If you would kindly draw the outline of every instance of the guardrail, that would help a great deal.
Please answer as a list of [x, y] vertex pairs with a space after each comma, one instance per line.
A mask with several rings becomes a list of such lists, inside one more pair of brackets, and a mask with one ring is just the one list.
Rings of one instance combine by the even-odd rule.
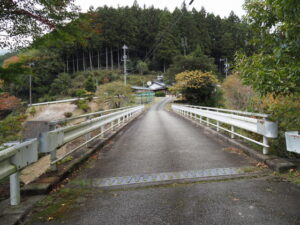
[[[56, 163], [63, 159], [67, 156], [91, 142], [97, 138], [102, 137], [109, 131], [114, 131], [118, 127], [140, 114], [144, 109], [143, 105], [139, 106], [131, 107], [126, 107], [119, 111], [100, 116], [75, 125], [68, 126], [42, 133], [38, 139], [36, 138], [13, 146], [0, 151], [0, 180], [10, 176], [10, 199], [11, 205], [18, 205], [20, 202], [20, 182], [19, 178], [20, 174], [20, 170], [37, 161], [38, 159], [38, 153], [50, 153], [51, 163], [51, 169], [57, 170]], [[85, 142], [81, 144], [63, 156], [57, 159], [56, 151], [65, 144], [70, 142], [81, 136], [85, 136]], [[99, 131], [92, 137], [92, 132], [94, 132]]]
[[20, 186], [19, 177], [20, 173], [19, 171], [28, 165], [38, 160], [38, 141], [36, 138], [31, 140], [21, 143], [0, 151], [0, 181], [10, 175], [10, 199], [11, 205], [16, 205], [20, 203]]
[[90, 119], [95, 117], [98, 116], [104, 115], [115, 111], [119, 111], [125, 109], [131, 108], [131, 106], [127, 107], [124, 107], [113, 109], [106, 110], [94, 112], [92, 113], [83, 114], [81, 115], [68, 118], [61, 119], [55, 120], [49, 122], [49, 125], [55, 128], [56, 125], [62, 124], [79, 119], [85, 118], [86, 119]]
[[293, 152], [300, 154], [300, 133], [299, 135], [298, 131], [288, 131], [290, 132], [285, 132], [286, 142], [286, 146], [288, 151]]
[[[215, 129], [218, 131], [222, 130], [230, 133], [232, 139], [236, 136], [240, 137], [246, 140], [264, 147], [263, 148], [263, 154], [268, 154], [268, 138], [276, 138], [278, 135], [278, 128], [277, 123], [273, 122], [267, 120], [268, 115], [266, 114], [255, 113], [223, 109], [218, 108], [206, 107], [187, 105], [182, 105], [172, 104], [172, 110], [185, 117], [193, 119], [205, 124], [208, 126], [210, 125], [217, 128]], [[241, 134], [235, 132], [235, 128], [238, 128], [255, 133], [263, 136], [263, 141], [261, 142], [255, 140], [251, 138]], [[226, 124], [230, 126], [230, 129], [225, 128], [220, 124]]]
[[[63, 103], [70, 102], [74, 102], [78, 100], [84, 100], [88, 98], [71, 98], [73, 99], [68, 99], [53, 101], [45, 102], [30, 104], [28, 104], [29, 107], [34, 106], [48, 105], [53, 104]], [[97, 99], [99, 97], [93, 97], [93, 99]]]

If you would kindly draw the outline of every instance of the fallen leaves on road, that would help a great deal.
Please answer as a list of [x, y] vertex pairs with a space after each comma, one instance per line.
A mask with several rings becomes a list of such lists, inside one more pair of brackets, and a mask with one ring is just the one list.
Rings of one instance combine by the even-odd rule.
[[97, 154], [95, 154], [91, 156], [91, 159], [95, 160], [99, 159], [98, 158]]
[[267, 168], [269, 167], [265, 164], [261, 162], [258, 162], [258, 164], [257, 162], [255, 166], [261, 168]]
[[243, 151], [237, 148], [231, 147], [226, 147], [228, 148], [223, 148], [223, 152], [224, 151], [231, 153], [243, 154]]
[[49, 221], [50, 221], [54, 219], [55, 218], [51, 216], [46, 219]]

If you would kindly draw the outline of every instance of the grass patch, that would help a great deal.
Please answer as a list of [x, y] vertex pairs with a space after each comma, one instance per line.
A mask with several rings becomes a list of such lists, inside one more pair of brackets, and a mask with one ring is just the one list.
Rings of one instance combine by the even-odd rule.
[[59, 165], [73, 160], [75, 158], [72, 156], [68, 156], [66, 157], [60, 161], [56, 163]]
[[289, 181], [296, 184], [300, 185], [300, 170], [298, 169], [291, 169], [286, 173], [279, 173], [275, 172], [274, 175], [277, 176], [284, 178]]
[[62, 218], [68, 215], [69, 210], [76, 205], [75, 203], [77, 198], [86, 192], [86, 190], [80, 189], [74, 189], [64, 188], [56, 192], [54, 192], [50, 194], [45, 198], [37, 204], [33, 211], [32, 219], [26, 224], [31, 224], [32, 222], [37, 221], [44, 222]]
[[245, 173], [251, 173], [258, 172], [262, 170], [262, 168], [258, 167], [243, 167], [245, 168], [241, 168], [240, 170]]

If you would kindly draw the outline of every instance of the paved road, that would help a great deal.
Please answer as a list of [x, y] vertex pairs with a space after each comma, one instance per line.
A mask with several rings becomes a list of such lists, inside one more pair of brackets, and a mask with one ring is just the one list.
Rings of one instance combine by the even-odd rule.
[[[278, 224], [283, 225], [300, 224], [300, 190], [298, 186], [279, 180], [274, 176], [250, 177], [235, 179], [223, 179], [223, 176], [216, 176], [214, 181], [192, 183], [185, 179], [186, 182], [180, 184], [173, 182], [162, 183], [156, 186], [141, 184], [133, 187], [124, 185], [117, 189], [103, 189], [90, 182], [104, 178], [119, 177], [128, 177], [135, 175], [179, 172], [184, 171], [203, 171], [207, 169], [222, 168], [248, 168], [256, 162], [241, 154], [232, 153], [227, 145], [218, 141], [190, 122], [163, 109], [168, 99], [163, 99], [134, 122], [111, 143], [98, 153], [97, 158], [93, 157], [73, 180], [59, 193], [53, 194], [51, 203], [47, 210], [28, 218], [29, 224], [43, 224], [38, 218], [44, 219], [48, 216], [51, 220], [47, 224], [101, 224], [105, 225], [166, 224], [178, 225], [201, 224]], [[52, 204], [60, 206], [56, 209], [49, 210]]]

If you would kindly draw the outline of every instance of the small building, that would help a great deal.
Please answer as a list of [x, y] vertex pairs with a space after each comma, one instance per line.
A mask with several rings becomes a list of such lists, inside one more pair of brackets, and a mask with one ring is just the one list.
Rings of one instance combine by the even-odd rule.
[[137, 86], [131, 86], [131, 87], [134, 91], [134, 92], [138, 93], [145, 92], [153, 91], [151, 89], [147, 87]]
[[139, 94], [142, 93], [148, 92], [152, 92], [154, 93], [160, 91], [166, 93], [167, 93], [168, 89], [168, 87], [163, 81], [163, 75], [159, 75], [156, 80], [152, 81], [148, 81], [147, 84], [148, 87], [136, 86], [132, 86], [133, 91]]
[[168, 89], [167, 85], [164, 83], [160, 81], [154, 81], [150, 84], [152, 85], [149, 85], [149, 89], [155, 92], [160, 91], [166, 92]]

